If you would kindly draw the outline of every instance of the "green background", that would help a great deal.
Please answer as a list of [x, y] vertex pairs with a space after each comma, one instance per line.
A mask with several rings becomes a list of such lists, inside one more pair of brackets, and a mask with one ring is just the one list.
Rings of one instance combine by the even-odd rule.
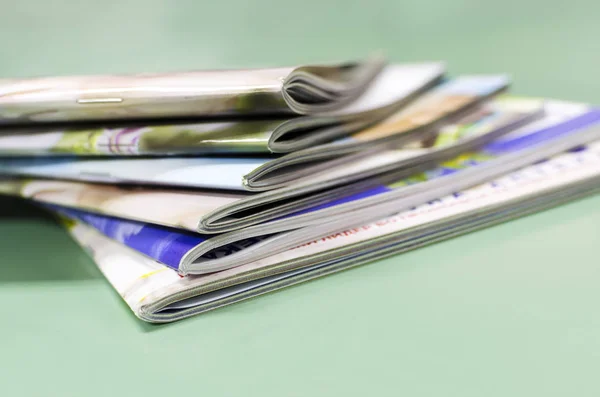
[[[175, 393], [214, 396], [338, 396], [392, 395], [423, 396], [598, 396], [600, 359], [600, 267], [595, 248], [599, 248], [600, 197], [594, 197], [229, 307], [171, 325], [149, 326], [137, 320], [84, 254], [58, 225], [28, 205], [0, 197], [0, 396], [171, 395]], [[488, 1], [472, 0], [348, 1], [200, 1], [194, 0], [0, 1], [0, 77], [181, 70], [207, 68], [286, 65], [358, 58], [380, 48], [394, 61], [446, 60], [451, 74], [509, 72], [514, 78], [514, 93], [599, 103], [600, 30], [598, 1]]]

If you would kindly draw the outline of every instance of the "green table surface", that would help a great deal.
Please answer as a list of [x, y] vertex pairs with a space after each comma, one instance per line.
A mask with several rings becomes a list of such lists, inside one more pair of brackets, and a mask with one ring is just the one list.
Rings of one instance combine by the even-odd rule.
[[[0, 199], [0, 396], [161, 396], [181, 394], [215, 396], [354, 396], [379, 395], [434, 396], [600, 396], [600, 266], [595, 249], [599, 248], [600, 197], [592, 197], [541, 213], [169, 325], [151, 326], [138, 321], [99, 273], [93, 263], [56, 223], [29, 205], [6, 198]], [[600, 103], [599, 1], [498, 1], [463, 0], [357, 1], [200, 1], [196, 0], [0, 1], [0, 77], [180, 70], [203, 68], [290, 65], [314, 61], [352, 59], [381, 48], [393, 61], [446, 60], [451, 74], [509, 72], [514, 78], [513, 93]]]

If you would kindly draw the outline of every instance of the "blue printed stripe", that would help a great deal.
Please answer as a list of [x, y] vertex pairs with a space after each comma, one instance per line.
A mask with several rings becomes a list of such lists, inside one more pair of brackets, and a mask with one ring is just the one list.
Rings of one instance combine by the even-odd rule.
[[562, 123], [555, 125], [524, 135], [511, 139], [500, 139], [490, 143], [484, 147], [484, 151], [491, 154], [500, 154], [525, 149], [550, 140], [572, 133], [596, 123], [600, 122], [600, 109], [594, 109], [580, 116], [574, 118]]
[[374, 188], [358, 193], [344, 197], [316, 206], [293, 213], [279, 218], [277, 219], [284, 219], [308, 213], [319, 210], [328, 208], [350, 202], [392, 191], [393, 190], [383, 185], [381, 185]]
[[156, 225], [95, 214], [83, 211], [52, 205], [44, 205], [64, 215], [81, 221], [93, 227], [108, 237], [144, 254], [172, 268], [177, 270], [184, 255], [197, 245], [207, 240], [207, 236], [183, 231], [175, 230]]

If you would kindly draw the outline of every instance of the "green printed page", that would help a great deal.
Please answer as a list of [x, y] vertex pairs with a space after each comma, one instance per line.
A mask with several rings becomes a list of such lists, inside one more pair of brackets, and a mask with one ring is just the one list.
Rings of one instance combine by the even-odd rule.
[[139, 126], [132, 126], [116, 128], [77, 128], [29, 132], [24, 128], [21, 133], [6, 134], [0, 135], [0, 155], [50, 155], [55, 154], [98, 155], [158, 155], [204, 153], [269, 153], [268, 142], [272, 132], [282, 121], [278, 120], [258, 120], [253, 121], [211, 122], [206, 123]]

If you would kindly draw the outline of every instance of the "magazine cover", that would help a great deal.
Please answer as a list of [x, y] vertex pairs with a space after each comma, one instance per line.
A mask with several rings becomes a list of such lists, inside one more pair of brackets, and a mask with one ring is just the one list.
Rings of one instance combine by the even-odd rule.
[[223, 115], [296, 113], [301, 114], [334, 111], [344, 107], [359, 98], [387, 64], [379, 55], [361, 61], [324, 65], [308, 65], [296, 67], [191, 71], [167, 73], [150, 73], [130, 75], [107, 75], [44, 77], [25, 79], [0, 79], [0, 124], [10, 124], [44, 122], [144, 118]]

